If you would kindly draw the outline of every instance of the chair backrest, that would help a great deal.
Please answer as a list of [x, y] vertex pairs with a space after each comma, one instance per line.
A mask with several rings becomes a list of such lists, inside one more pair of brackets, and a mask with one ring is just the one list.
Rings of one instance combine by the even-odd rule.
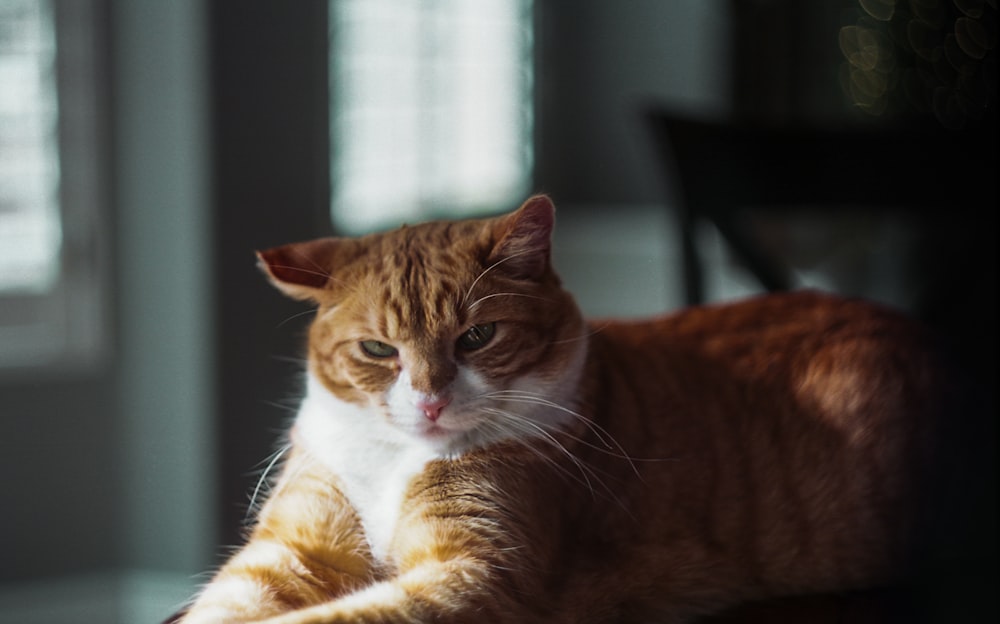
[[[739, 223], [736, 213], [745, 209], [788, 213], [819, 209], [842, 211], [856, 209], [871, 213], [891, 211], [929, 222], [944, 215], [951, 220], [968, 217], [969, 226], [994, 229], [996, 208], [997, 143], [994, 123], [974, 131], [956, 132], [934, 127], [888, 127], [876, 124], [836, 127], [824, 126], [808, 127], [772, 126], [705, 121], [688, 118], [654, 107], [644, 113], [657, 147], [679, 183], [681, 205], [676, 206], [682, 238], [683, 271], [688, 304], [703, 302], [702, 269], [694, 233], [699, 219], [709, 220], [766, 290], [785, 290], [792, 285], [787, 268], [772, 259]], [[992, 245], [991, 240], [983, 239], [982, 247]]]
[[940, 129], [872, 126], [830, 127], [770, 127], [758, 125], [718, 123], [681, 118], [657, 109], [646, 113], [659, 148], [674, 157], [684, 200], [702, 211], [724, 210], [737, 205], [772, 208], [831, 205], [911, 210], [976, 209], [996, 205], [996, 140], [983, 131], [960, 133]]

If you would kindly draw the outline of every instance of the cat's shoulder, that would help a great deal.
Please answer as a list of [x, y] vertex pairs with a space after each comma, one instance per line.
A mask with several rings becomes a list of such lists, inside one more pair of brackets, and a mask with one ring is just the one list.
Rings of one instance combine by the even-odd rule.
[[600, 341], [639, 347], [644, 346], [720, 350], [756, 348], [789, 349], [797, 350], [801, 347], [845, 341], [856, 341], [933, 351], [934, 338], [925, 326], [902, 312], [888, 306], [859, 298], [848, 297], [812, 290], [801, 290], [760, 295], [738, 300], [689, 307], [652, 318], [633, 320], [591, 320], [591, 330]]

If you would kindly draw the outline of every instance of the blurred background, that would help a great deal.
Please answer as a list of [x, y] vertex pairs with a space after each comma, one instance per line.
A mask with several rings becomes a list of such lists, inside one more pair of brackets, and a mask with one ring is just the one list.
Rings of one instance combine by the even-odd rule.
[[[0, 0], [0, 474], [0, 622], [156, 622], [177, 607], [239, 538], [251, 489], [293, 412], [301, 389], [304, 308], [274, 293], [256, 271], [253, 250], [333, 233], [352, 234], [433, 218], [488, 214], [511, 209], [533, 191], [550, 192], [559, 207], [554, 262], [588, 315], [637, 316], [776, 289], [810, 286], [873, 298], [924, 318], [948, 338], [978, 388], [984, 438], [992, 435], [996, 343], [996, 0], [449, 0]], [[981, 500], [983, 566], [972, 580], [995, 582], [995, 500]], [[984, 464], [983, 481], [996, 483], [992, 458]]]

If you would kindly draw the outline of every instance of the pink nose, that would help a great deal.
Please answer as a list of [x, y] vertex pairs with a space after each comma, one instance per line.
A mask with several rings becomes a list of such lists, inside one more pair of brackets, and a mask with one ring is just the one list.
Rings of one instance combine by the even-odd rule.
[[451, 402], [451, 398], [447, 396], [442, 396], [438, 397], [432, 396], [424, 398], [418, 400], [416, 405], [424, 414], [428, 420], [435, 422], [439, 419], [442, 411]]

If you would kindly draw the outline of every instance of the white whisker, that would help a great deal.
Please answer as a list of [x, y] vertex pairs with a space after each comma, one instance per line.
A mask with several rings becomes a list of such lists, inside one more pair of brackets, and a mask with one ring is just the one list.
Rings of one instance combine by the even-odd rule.
[[252, 493], [247, 511], [244, 518], [244, 521], [248, 520], [250, 515], [255, 509], [257, 498], [271, 471], [276, 464], [291, 448], [291, 443], [284, 446], [274, 453], [272, 455], [269, 462], [262, 472]]
[[580, 470], [581, 478], [560, 464], [551, 457], [530, 445], [521, 435], [515, 435], [512, 439], [531, 451], [537, 457], [550, 465], [562, 474], [575, 482], [586, 486], [592, 495], [596, 495], [593, 486], [587, 474], [587, 469], [573, 454], [542, 428], [528, 420], [506, 411], [492, 408], [482, 408], [483, 412], [503, 417], [504, 421], [488, 421], [499, 432], [509, 434], [512, 427], [517, 432], [531, 439], [541, 439], [551, 444], [567, 457]]
[[590, 331], [575, 337], [556, 341], [552, 341], [548, 344], [558, 345], [559, 344], [565, 344], [585, 340], [601, 332], [607, 327], [611, 325], [611, 321], [607, 321], [599, 326], [594, 328]]
[[315, 269], [305, 268], [301, 266], [280, 264], [268, 265], [274, 268], [283, 269], [294, 271], [308, 275], [312, 275], [324, 278], [325, 282], [336, 284], [342, 286], [351, 286], [352, 282], [337, 278], [323, 267], [311, 259], [305, 256], [301, 256], [303, 260], [308, 261]]
[[279, 264], [269, 265], [273, 268], [290, 270], [308, 275], [313, 275], [321, 277], [325, 279], [330, 279], [330, 273], [324, 270], [318, 265], [310, 260], [310, 264], [313, 264], [318, 270], [312, 270], [304, 268], [300, 266], [286, 265]]
[[511, 254], [494, 263], [481, 272], [475, 279], [470, 286], [462, 300], [462, 307], [465, 307], [465, 305], [471, 295], [474, 288], [483, 277], [495, 268], [508, 261], [523, 255], [535, 252], [532, 250], [527, 250]]
[[545, 301], [545, 298], [522, 293], [504, 292], [499, 293], [495, 293], [483, 296], [467, 306], [467, 310], [471, 310], [484, 301], [496, 297], [506, 296], [530, 298]]
[[294, 320], [301, 317], [310, 315], [316, 312], [316, 307], [310, 307], [310, 308], [302, 312], [297, 313], [290, 316], [281, 321], [276, 327], [281, 327]]
[[[542, 440], [554, 447], [576, 466], [580, 473], [582, 479], [536, 449], [532, 449], [535, 454], [556, 468], [567, 477], [587, 487], [592, 496], [597, 497], [598, 493], [594, 487], [594, 483], [598, 484], [607, 497], [621, 507], [626, 513], [631, 514], [627, 507], [616, 494], [598, 474], [594, 467], [588, 465], [571, 451], [551, 433], [538, 423], [509, 411], [493, 408], [481, 408], [485, 412], [504, 417], [504, 425], [512, 425], [519, 431], [533, 438]], [[605, 471], [601, 471], [606, 476], [610, 476]], [[525, 444], [527, 448], [531, 447]]]
[[642, 480], [642, 477], [635, 464], [636, 461], [663, 461], [659, 459], [639, 459], [632, 457], [616, 439], [604, 428], [592, 420], [575, 411], [558, 404], [534, 393], [516, 390], [504, 390], [485, 394], [484, 398], [498, 399], [510, 402], [517, 402], [540, 405], [552, 408], [572, 416], [587, 427], [591, 432], [606, 448], [600, 448], [583, 439], [564, 432], [570, 438], [582, 444], [599, 452], [628, 461], [634, 473]]

